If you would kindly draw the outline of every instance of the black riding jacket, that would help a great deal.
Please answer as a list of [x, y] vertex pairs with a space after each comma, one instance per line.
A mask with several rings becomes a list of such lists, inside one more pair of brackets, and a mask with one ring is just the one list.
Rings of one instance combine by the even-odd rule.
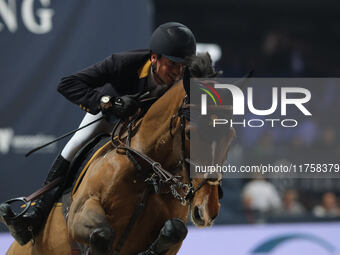
[[100, 100], [103, 95], [118, 96], [133, 94], [144, 91], [147, 85], [147, 78], [150, 72], [150, 68], [151, 64], [150, 59], [150, 52], [147, 50], [138, 50], [134, 51], [124, 52], [111, 55], [104, 60], [85, 69], [75, 74], [63, 78], [58, 86], [58, 91], [70, 101], [78, 105], [84, 110], [92, 114], [97, 114], [100, 110]]

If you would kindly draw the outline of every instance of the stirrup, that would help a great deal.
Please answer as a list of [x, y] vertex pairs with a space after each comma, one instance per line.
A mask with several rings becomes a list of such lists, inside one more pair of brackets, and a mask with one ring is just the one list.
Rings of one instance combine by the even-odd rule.
[[11, 211], [16, 215], [10, 217], [9, 219], [12, 220], [14, 220], [24, 215], [29, 209], [31, 207], [32, 201], [26, 201], [25, 197], [19, 197], [15, 198], [8, 200], [2, 203], [10, 205], [15, 202], [19, 201], [23, 202], [23, 203], [25, 206], [24, 210], [17, 214], [14, 213], [12, 209]]
[[[27, 201], [22, 198], [17, 198], [9, 200], [2, 204], [0, 216], [0, 221], [7, 226], [11, 234], [16, 240], [20, 245], [24, 245], [28, 242], [33, 238], [34, 238], [33, 232], [33, 228], [26, 222], [25, 221], [24, 217], [31, 203], [29, 202], [25, 202]], [[24, 201], [26, 206], [26, 207], [23, 211], [18, 214], [15, 214], [11, 208], [10, 203], [12, 203], [16, 201]]]

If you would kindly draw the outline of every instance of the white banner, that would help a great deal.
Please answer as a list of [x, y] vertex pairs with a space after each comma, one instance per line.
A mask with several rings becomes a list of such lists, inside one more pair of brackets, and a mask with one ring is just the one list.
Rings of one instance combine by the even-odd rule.
[[[340, 223], [330, 223], [288, 224], [254, 225], [238, 225], [216, 226], [206, 229], [200, 229], [190, 226], [188, 235], [178, 255], [246, 255], [301, 255], [305, 254], [312, 255], [340, 255], [340, 244], [339, 240], [340, 232]], [[9, 234], [4, 233], [0, 235], [0, 255], [4, 255], [13, 240]]]
[[304, 224], [282, 224], [260, 225], [239, 225], [217, 226], [207, 229], [190, 228], [187, 236], [179, 253], [181, 255], [193, 254], [198, 255], [206, 255], [208, 254], [221, 255], [301, 255], [305, 254], [312, 255], [340, 255], [340, 244], [339, 240], [340, 232], [340, 223], [314, 223]]

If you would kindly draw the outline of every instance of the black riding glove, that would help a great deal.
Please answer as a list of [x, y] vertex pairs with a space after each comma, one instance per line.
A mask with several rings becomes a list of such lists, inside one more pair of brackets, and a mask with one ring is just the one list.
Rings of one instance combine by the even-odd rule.
[[138, 99], [140, 93], [139, 93], [135, 95], [127, 95], [119, 97], [111, 97], [111, 98], [107, 96], [102, 97], [101, 104], [101, 109], [104, 115], [110, 118], [110, 116], [114, 115], [121, 119], [126, 119], [136, 113], [139, 107], [140, 107], [140, 103]]
[[134, 95], [127, 95], [120, 97], [116, 97], [113, 102], [113, 110], [115, 115], [122, 119], [125, 119], [135, 114], [140, 106], [140, 102], [136, 100], [138, 100], [139, 93], [138, 96]]

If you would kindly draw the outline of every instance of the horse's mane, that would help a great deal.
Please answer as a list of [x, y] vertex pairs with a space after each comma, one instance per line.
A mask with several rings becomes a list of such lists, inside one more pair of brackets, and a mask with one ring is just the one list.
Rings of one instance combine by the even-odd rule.
[[[148, 110], [142, 119], [146, 120], [150, 118], [153, 118], [154, 116], [155, 115], [161, 118], [161, 116], [168, 118], [170, 118], [179, 107], [180, 106], [185, 95], [185, 91], [184, 89], [182, 80], [181, 80], [166, 91]], [[161, 109], [161, 114], [160, 112]]]
[[214, 77], [222, 73], [220, 71], [216, 72], [210, 55], [208, 52], [204, 52], [206, 53], [198, 53], [194, 56], [189, 58], [188, 60], [190, 73], [192, 77], [201, 78], [205, 78]]

